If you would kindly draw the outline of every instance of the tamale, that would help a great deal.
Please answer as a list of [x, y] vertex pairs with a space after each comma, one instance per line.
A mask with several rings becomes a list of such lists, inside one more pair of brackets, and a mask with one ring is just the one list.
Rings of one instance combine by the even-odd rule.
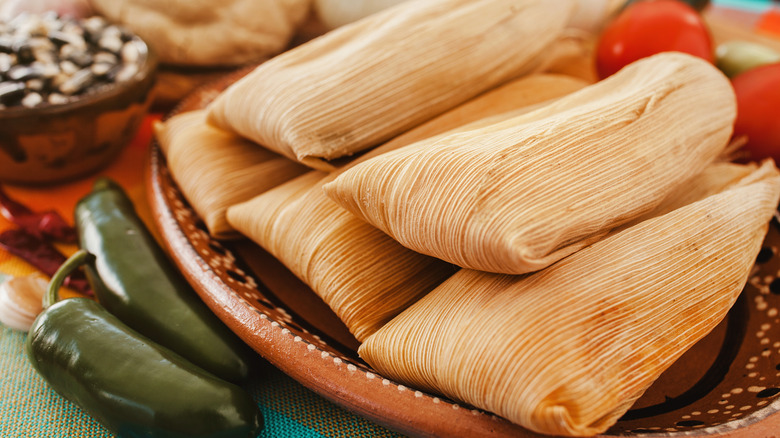
[[552, 43], [563, 29], [573, 8], [572, 0], [431, 0], [423, 2], [407, 2], [333, 31], [270, 60], [230, 87], [209, 106], [209, 122], [221, 128], [235, 132], [281, 154], [320, 170], [333, 170], [333, 164], [327, 161], [347, 156], [377, 145], [492, 88], [530, 72], [536, 67], [546, 47]]
[[451, 130], [471, 129], [505, 120], [511, 117], [529, 112], [549, 103], [553, 100], [582, 89], [590, 83], [583, 79], [561, 74], [542, 73], [525, 76], [483, 94], [423, 124], [396, 137], [379, 147], [374, 149], [340, 169], [335, 174], [340, 173], [348, 168], [368, 159], [406, 146], [415, 142], [443, 134]]
[[228, 219], [233, 226], [266, 249], [315, 291], [334, 311], [358, 340], [364, 339], [402, 310], [431, 290], [455, 271], [450, 265], [435, 259], [407, 250], [378, 230], [360, 221], [321, 194], [320, 185], [322, 174], [311, 172], [245, 203], [228, 209]]
[[416, 388], [438, 393], [495, 413], [538, 433], [584, 437], [606, 431], [634, 402], [664, 370], [721, 321], [744, 287], [780, 197], [780, 174], [771, 162], [756, 171], [756, 177], [746, 177], [722, 192], [615, 233], [541, 271], [517, 277], [463, 269], [367, 339], [358, 353], [382, 375]]
[[704, 60], [680, 53], [664, 53], [635, 62], [613, 76], [530, 113], [487, 126], [422, 141], [358, 164], [322, 188], [331, 199], [385, 232], [406, 247], [462, 267], [498, 273], [521, 274], [541, 269], [602, 238], [609, 230], [651, 211], [680, 184], [701, 171], [721, 153], [730, 138], [736, 113], [734, 93], [726, 77]]
[[763, 162], [760, 166], [755, 163], [740, 164], [723, 161], [716, 162], [707, 167], [704, 171], [680, 185], [657, 206], [654, 210], [631, 221], [611, 231], [610, 234], [614, 233], [638, 224], [648, 219], [665, 214], [736, 186], [745, 185], [771, 177], [776, 171], [774, 162], [768, 160]]
[[231, 238], [239, 235], [228, 223], [225, 216], [227, 208], [234, 204], [246, 201], [263, 192], [306, 172], [308, 168], [239, 137], [206, 124], [204, 110], [182, 113], [155, 125], [155, 133], [172, 175], [185, 197], [206, 225], [211, 235], [216, 238]]
[[276, 54], [285, 49], [298, 28], [309, 14], [311, 0], [222, 0], [218, 3], [200, 0], [88, 0], [95, 14], [104, 17], [110, 22], [123, 25], [152, 45], [161, 62], [167, 66], [175, 65], [213, 68], [219, 66], [241, 66]]
[[[266, 249], [320, 296], [336, 313], [359, 341], [365, 338], [453, 273], [454, 269], [448, 264], [406, 249], [380, 231], [338, 206], [325, 196], [320, 187], [333, 178], [322, 172], [314, 171], [228, 210], [228, 219], [232, 226]], [[584, 81], [559, 75], [531, 75], [508, 84], [458, 107], [370, 152], [377, 154], [395, 149], [421, 138], [436, 135], [482, 118], [565, 95], [585, 86]]]

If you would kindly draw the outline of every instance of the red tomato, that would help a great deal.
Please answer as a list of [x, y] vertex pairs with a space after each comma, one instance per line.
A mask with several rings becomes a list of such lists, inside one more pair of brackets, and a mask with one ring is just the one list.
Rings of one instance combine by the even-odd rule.
[[602, 34], [597, 49], [597, 67], [600, 78], [604, 78], [613, 74], [626, 65], [638, 60], [661, 52], [672, 51], [684, 52], [714, 62], [712, 39], [700, 15], [692, 7], [678, 0], [656, 0], [654, 1], [641, 1], [630, 5], [619, 14], [617, 18], [608, 25]]
[[769, 33], [774, 35], [780, 37], [780, 10], [776, 9], [771, 9], [764, 13], [756, 25], [756, 30], [762, 33]]
[[736, 93], [738, 113], [734, 131], [735, 136], [746, 135], [748, 141], [745, 147], [751, 161], [771, 157], [780, 164], [780, 62], [755, 68], [738, 75], [732, 81]]

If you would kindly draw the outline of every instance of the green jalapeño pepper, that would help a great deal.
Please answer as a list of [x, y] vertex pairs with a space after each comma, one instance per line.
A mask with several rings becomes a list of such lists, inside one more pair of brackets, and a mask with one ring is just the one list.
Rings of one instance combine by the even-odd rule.
[[28, 335], [26, 347], [28, 356], [35, 368], [54, 390], [75, 403], [118, 436], [124, 438], [144, 437], [149, 438], [207, 437], [216, 438], [240, 437], [255, 438], [262, 427], [263, 419], [253, 399], [239, 387], [214, 376], [166, 348], [151, 341], [128, 327], [93, 300], [86, 298], [72, 298], [57, 302], [57, 292], [67, 274], [91, 255], [81, 250], [70, 258], [55, 275], [44, 298], [44, 310], [36, 319]]
[[182, 277], [137, 215], [132, 203], [123, 190], [111, 180], [101, 179], [94, 184], [93, 191], [78, 202], [75, 211], [75, 221], [79, 237], [80, 247], [95, 256], [95, 262], [87, 265], [87, 276], [97, 299], [107, 310], [133, 329], [219, 377], [234, 383], [240, 383], [247, 379], [249, 371], [246, 355], [248, 348], [208, 309]]

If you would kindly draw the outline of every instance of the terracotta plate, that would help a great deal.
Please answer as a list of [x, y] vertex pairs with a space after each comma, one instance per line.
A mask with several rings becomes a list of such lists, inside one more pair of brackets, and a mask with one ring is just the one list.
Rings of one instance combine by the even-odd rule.
[[[171, 178], [157, 145], [153, 145], [148, 168], [148, 193], [159, 231], [177, 265], [200, 296], [219, 317], [262, 356], [296, 380], [333, 402], [387, 427], [412, 436], [473, 437], [477, 436], [512, 437], [538, 436], [492, 414], [409, 388], [384, 378], [359, 359], [356, 352], [358, 343], [325, 304], [276, 260], [249, 241], [222, 242], [212, 239]], [[780, 364], [780, 255], [780, 225], [774, 220], [748, 285], [727, 318], [707, 337], [697, 344], [660, 378], [624, 417], [605, 436], [664, 436], [717, 435], [750, 438], [775, 436], [780, 425]], [[203, 107], [243, 72], [198, 90], [184, 101], [176, 111], [186, 111]]]

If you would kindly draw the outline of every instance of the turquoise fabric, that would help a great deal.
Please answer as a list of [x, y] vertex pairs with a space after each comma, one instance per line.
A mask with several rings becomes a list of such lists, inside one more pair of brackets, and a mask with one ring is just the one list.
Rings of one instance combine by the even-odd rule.
[[764, 12], [772, 6], [772, 0], [713, 0], [712, 3], [717, 6], [727, 8], [740, 9], [752, 12]]
[[[0, 325], [0, 438], [110, 438], [114, 436], [80, 409], [55, 393], [35, 371], [28, 361], [24, 349], [26, 334]], [[325, 400], [296, 382], [266, 362], [258, 358], [255, 368], [257, 372], [247, 389], [255, 398], [265, 417], [265, 427], [260, 437], [267, 438], [291, 437], [300, 438], [347, 437], [397, 437], [400, 436], [351, 413]]]
[[294, 436], [304, 438], [320, 438], [324, 436], [298, 423], [286, 416], [275, 411], [265, 409], [264, 411], [266, 424], [259, 438], [270, 438], [282, 436]]

